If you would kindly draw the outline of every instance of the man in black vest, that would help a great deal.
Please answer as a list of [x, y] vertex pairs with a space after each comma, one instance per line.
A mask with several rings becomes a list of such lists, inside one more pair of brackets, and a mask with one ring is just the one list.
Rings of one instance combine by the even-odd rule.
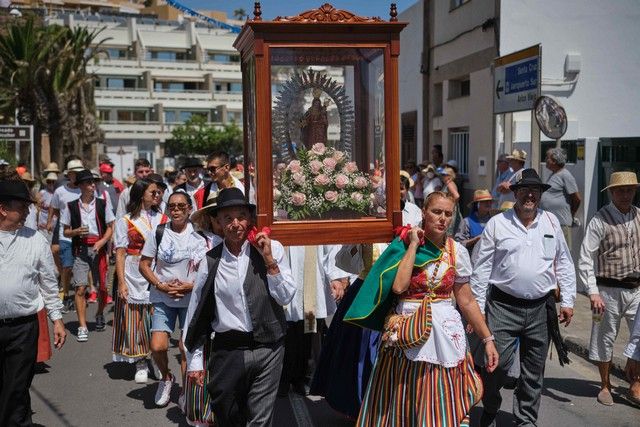
[[106, 200], [95, 197], [96, 181], [91, 171], [85, 169], [78, 172], [75, 181], [81, 191], [81, 197], [74, 201], [68, 202], [68, 209], [62, 211], [60, 222], [64, 227], [64, 235], [72, 240], [72, 250], [74, 255], [73, 274], [73, 283], [75, 290], [75, 302], [79, 325], [76, 339], [80, 342], [86, 342], [88, 338], [88, 330], [86, 320], [86, 290], [88, 279], [88, 274], [92, 273], [93, 283], [99, 284], [99, 301], [96, 317], [96, 331], [104, 330], [106, 325], [103, 313], [107, 298], [106, 283], [107, 257], [106, 246], [112, 236], [115, 217], [111, 208], [107, 206]]
[[202, 350], [213, 330], [214, 336], [208, 363], [209, 379], [207, 387], [217, 422], [222, 426], [270, 426], [283, 361], [286, 324], [283, 307], [291, 301], [296, 290], [289, 268], [284, 261], [284, 249], [280, 243], [272, 240], [263, 232], [257, 233], [254, 243], [248, 242], [248, 235], [254, 224], [255, 206], [247, 203], [241, 190], [236, 187], [220, 190], [212, 214], [223, 229], [224, 242], [207, 253], [206, 261], [200, 263], [187, 315], [188, 329], [185, 334], [189, 376], [201, 384], [205, 374], [203, 370]]

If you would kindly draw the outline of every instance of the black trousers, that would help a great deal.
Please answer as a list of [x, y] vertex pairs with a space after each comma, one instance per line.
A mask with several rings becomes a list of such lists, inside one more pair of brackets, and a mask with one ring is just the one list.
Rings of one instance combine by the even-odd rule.
[[304, 383], [309, 359], [311, 355], [313, 334], [304, 334], [304, 320], [295, 322], [287, 321], [287, 331], [285, 339], [285, 350], [282, 374], [280, 381], [283, 384], [297, 384]]
[[33, 315], [15, 322], [7, 324], [0, 324], [0, 426], [32, 426], [29, 389], [34, 375], [37, 355], [37, 344], [39, 329], [37, 315]]
[[224, 427], [242, 427], [246, 426], [259, 427], [270, 427], [277, 394], [278, 382], [281, 374], [284, 352], [282, 340], [269, 346], [251, 347], [240, 346], [236, 348], [232, 345], [218, 345], [214, 337], [213, 350], [208, 362], [209, 378], [207, 390], [211, 399], [211, 405], [216, 417], [217, 425]]

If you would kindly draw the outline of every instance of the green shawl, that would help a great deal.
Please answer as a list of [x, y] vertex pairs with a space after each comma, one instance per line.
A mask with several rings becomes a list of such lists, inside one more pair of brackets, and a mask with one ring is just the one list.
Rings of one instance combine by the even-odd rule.
[[[394, 296], [391, 290], [400, 262], [406, 251], [405, 243], [399, 238], [395, 238], [373, 265], [347, 312], [343, 320], [358, 326], [379, 331], [383, 330], [385, 318], [392, 308]], [[434, 245], [431, 241], [427, 240], [425, 244], [419, 246], [413, 267], [421, 268], [430, 262], [435, 261], [441, 258], [443, 251]]]

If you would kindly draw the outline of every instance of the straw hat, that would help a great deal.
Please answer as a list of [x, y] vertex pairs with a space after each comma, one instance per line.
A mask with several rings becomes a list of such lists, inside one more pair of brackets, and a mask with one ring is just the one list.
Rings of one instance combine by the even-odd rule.
[[499, 210], [504, 211], [511, 209], [512, 209], [515, 204], [513, 201], [505, 201], [500, 205]]
[[31, 183], [35, 182], [35, 180], [29, 172], [25, 172], [20, 175], [20, 178], [24, 181]]
[[48, 172], [60, 173], [59, 167], [58, 166], [56, 162], [50, 162], [47, 166], [43, 171], [43, 173], [50, 173]]
[[409, 182], [409, 188], [413, 187], [415, 183], [414, 184], [414, 180], [413, 180], [408, 172], [404, 170], [401, 170], [400, 172], [400, 176], [404, 176]]
[[485, 201], [492, 201], [494, 200], [489, 190], [485, 189], [478, 189], [480, 190], [475, 190], [474, 193], [473, 200], [467, 205], [469, 206], [473, 205], [473, 203]]
[[134, 175], [130, 175], [125, 179], [125, 183], [129, 184], [127, 185], [131, 185], [135, 184], [135, 183], [137, 179]]
[[429, 164], [424, 168], [422, 169], [422, 173], [426, 173], [431, 172], [435, 174], [436, 173], [436, 169], [433, 164]]
[[526, 161], [527, 155], [526, 151], [518, 149], [514, 149], [511, 155], [506, 156], [507, 161], [508, 160], [516, 160], [524, 162]]
[[456, 174], [452, 167], [444, 166], [446, 167], [439, 167], [436, 171], [437, 174], [441, 176], [450, 176], [452, 180], [455, 180], [456, 176]]
[[632, 172], [615, 172], [611, 174], [609, 181], [609, 185], [600, 191], [604, 191], [613, 187], [626, 186], [639, 186], [636, 173]]
[[214, 210], [217, 206], [217, 202], [218, 192], [216, 191], [211, 191], [208, 196], [206, 201], [204, 202], [203, 207], [197, 210], [191, 214], [191, 221], [197, 221], [204, 215], [212, 215]]
[[58, 174], [54, 172], [48, 172], [44, 180], [44, 182], [51, 181], [57, 181], [58, 179]]
[[81, 171], [85, 169], [81, 160], [70, 160], [67, 165], [67, 169], [65, 172], [65, 174], [69, 172], [77, 172]]

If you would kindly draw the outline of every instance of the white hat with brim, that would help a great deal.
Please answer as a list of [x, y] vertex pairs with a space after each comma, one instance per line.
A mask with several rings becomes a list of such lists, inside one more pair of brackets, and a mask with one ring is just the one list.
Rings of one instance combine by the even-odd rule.
[[78, 160], [72, 160], [67, 163], [67, 168], [65, 171], [65, 175], [69, 172], [77, 172], [81, 171], [85, 169], [83, 164], [82, 161]]
[[611, 174], [609, 181], [609, 185], [601, 190], [602, 191], [616, 187], [627, 186], [640, 186], [638, 182], [636, 173], [632, 172], [615, 172]]
[[57, 181], [58, 179], [58, 174], [54, 172], [48, 172], [44, 180], [45, 182], [50, 181]]
[[409, 188], [413, 187], [415, 183], [408, 172], [404, 170], [401, 170], [400, 172], [400, 176], [404, 176], [409, 182]]

